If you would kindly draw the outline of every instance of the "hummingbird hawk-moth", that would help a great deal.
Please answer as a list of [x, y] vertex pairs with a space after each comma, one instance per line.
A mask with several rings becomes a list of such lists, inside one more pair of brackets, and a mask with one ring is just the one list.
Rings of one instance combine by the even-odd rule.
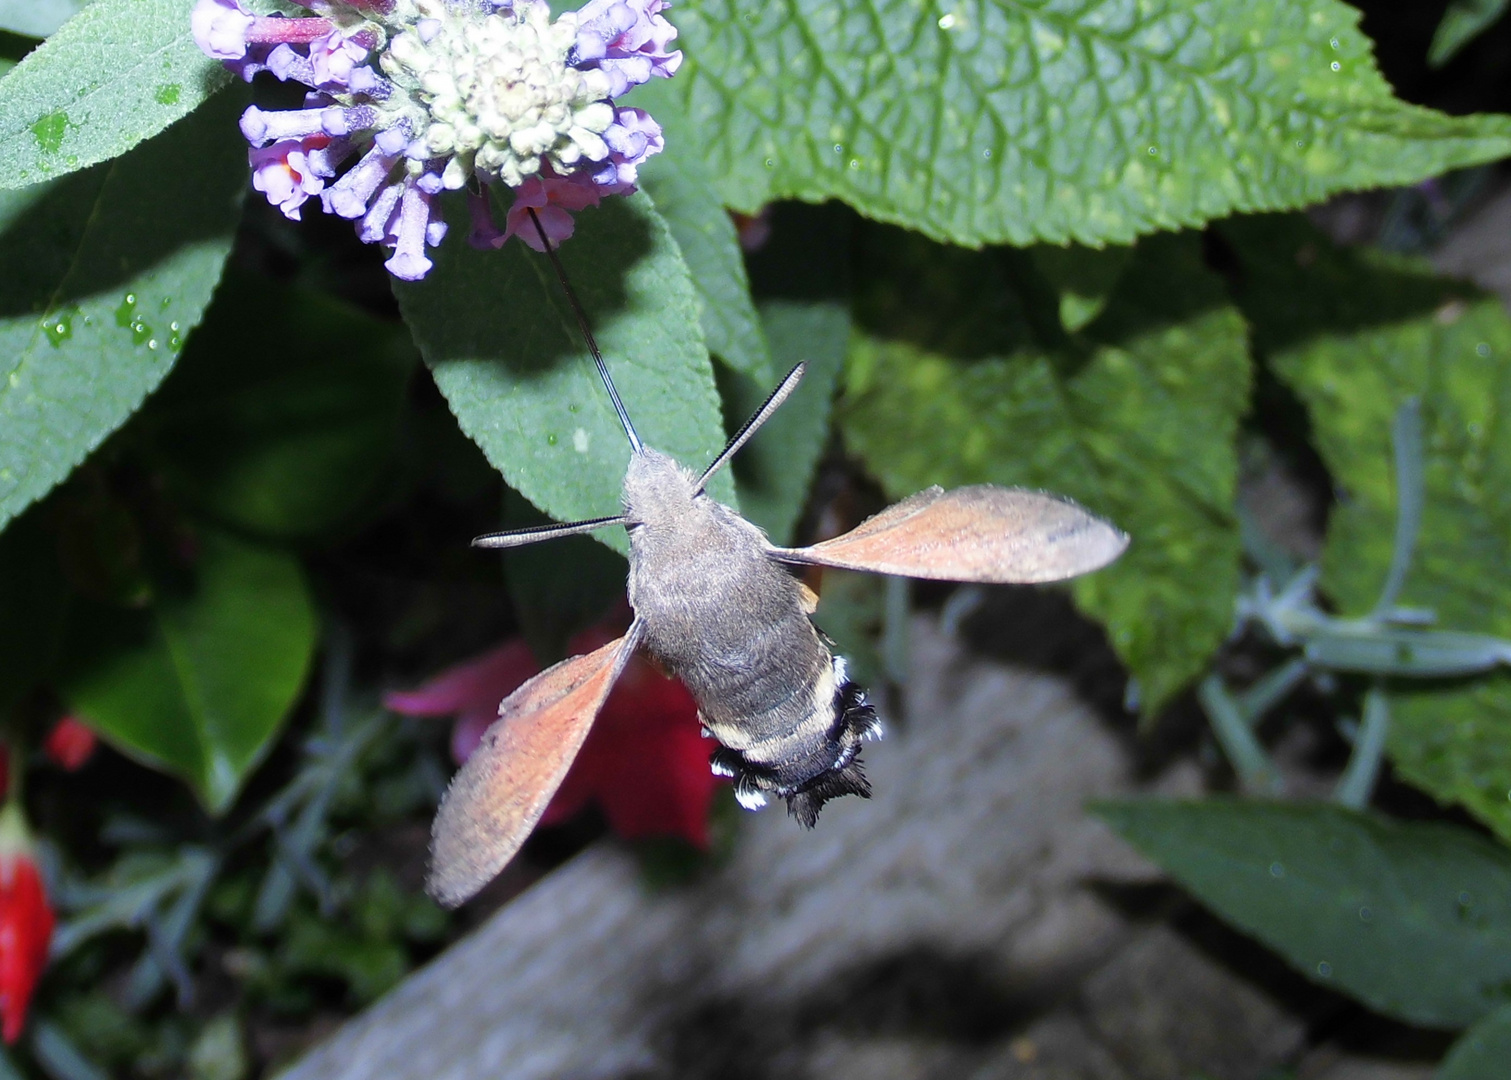
[[840, 536], [805, 548], [772, 546], [761, 529], [706, 494], [705, 486], [797, 387], [805, 368], [799, 363], [701, 475], [641, 443], [570, 285], [542, 230], [540, 237], [566, 291], [632, 451], [618, 516], [483, 535], [475, 546], [509, 548], [620, 525], [629, 533], [628, 597], [635, 616], [625, 636], [585, 655], [568, 658], [524, 684], [501, 703], [497, 720], [448, 788], [434, 821], [428, 889], [443, 905], [456, 906], [472, 896], [513, 858], [558, 789], [616, 679], [638, 647], [684, 683], [697, 702], [703, 727], [718, 743], [710, 768], [732, 778], [740, 805], [753, 809], [778, 796], [801, 823], [812, 827], [824, 802], [844, 794], [870, 795], [857, 755], [862, 742], [880, 732], [874, 709], [809, 619], [816, 599], [787, 568], [803, 564], [921, 578], [984, 583], [1038, 583], [1068, 579], [1111, 563], [1127, 546], [1127, 535], [1067, 499], [1039, 492], [989, 485], [922, 490]]

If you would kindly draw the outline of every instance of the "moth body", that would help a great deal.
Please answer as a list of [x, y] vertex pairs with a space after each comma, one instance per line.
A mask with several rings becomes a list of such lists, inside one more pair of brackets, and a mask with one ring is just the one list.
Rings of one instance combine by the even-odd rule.
[[825, 800], [844, 794], [870, 794], [856, 755], [861, 742], [880, 728], [862, 690], [847, 678], [844, 659], [833, 655], [808, 618], [800, 583], [773, 557], [764, 532], [703, 492], [698, 477], [664, 454], [647, 448], [633, 454], [623, 487], [624, 518], [630, 539], [629, 601], [643, 627], [643, 644], [664, 668], [679, 678], [695, 697], [705, 729], [723, 746], [713, 757], [714, 769], [734, 779], [737, 798], [748, 808], [763, 805], [769, 793], [783, 796], [793, 816], [811, 826]]
[[752, 809], [774, 794], [785, 798], [791, 815], [811, 827], [824, 801], [845, 794], [870, 795], [857, 755], [863, 739], [880, 734], [874, 710], [808, 618], [811, 596], [783, 566], [792, 563], [964, 582], [1025, 583], [1064, 580], [1111, 563], [1128, 544], [1124, 533], [1067, 500], [1038, 492], [982, 484], [950, 491], [930, 487], [892, 506], [841, 536], [804, 548], [773, 548], [761, 530], [707, 495], [703, 485], [743, 447], [794, 390], [805, 368], [797, 364], [700, 477], [642, 444], [544, 228], [530, 209], [534, 229], [562, 284], [632, 451], [619, 515], [487, 534], [473, 541], [479, 547], [511, 548], [623, 524], [630, 537], [628, 595], [636, 616], [623, 637], [584, 655], [567, 658], [521, 685], [500, 704], [499, 717], [449, 787], [434, 820], [429, 891], [450, 908], [472, 896], [510, 860], [547, 808], [627, 661], [642, 646], [693, 693], [706, 731], [722, 745], [710, 758], [715, 772], [734, 778], [738, 801]]

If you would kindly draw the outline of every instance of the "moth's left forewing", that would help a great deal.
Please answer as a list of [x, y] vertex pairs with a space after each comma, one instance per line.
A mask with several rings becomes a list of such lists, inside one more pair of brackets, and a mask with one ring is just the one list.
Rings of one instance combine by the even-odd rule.
[[1069, 500], [1045, 493], [986, 484], [945, 491], [936, 487], [915, 494], [871, 518], [850, 532], [807, 548], [772, 548], [772, 557], [785, 561], [919, 578], [982, 583], [1040, 583], [1064, 580], [1108, 565], [1127, 547], [1128, 537], [1117, 528]]
[[593, 721], [640, 639], [641, 627], [637, 621], [625, 636], [591, 653], [569, 658], [528, 681], [502, 702], [499, 718], [488, 730], [478, 748], [458, 772], [444, 796], [433, 825], [428, 890], [442, 905], [453, 908], [471, 897], [509, 862], [541, 817], [580, 748]]

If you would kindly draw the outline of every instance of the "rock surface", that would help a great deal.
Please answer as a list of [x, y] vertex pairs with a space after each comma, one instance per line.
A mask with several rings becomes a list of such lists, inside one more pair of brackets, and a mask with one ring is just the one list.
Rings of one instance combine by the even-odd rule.
[[[731, 860], [690, 886], [652, 893], [629, 853], [601, 843], [552, 873], [285, 1073], [286, 1080], [535, 1080], [749, 1078], [1041, 1080], [1255, 1080], [1305, 1052], [1307, 1018], [1223, 960], [1180, 924], [1195, 911], [1083, 809], [1087, 801], [1140, 791], [1129, 744], [1057, 677], [971, 657], [926, 618], [913, 623], [914, 671], [901, 718], [889, 722], [887, 740], [865, 752], [876, 798], [830, 803], [816, 831], [804, 832], [774, 808], [745, 818]], [[1194, 773], [1179, 768], [1155, 779], [1160, 789], [1195, 787]], [[1325, 1073], [1336, 1080], [1386, 1080], [1366, 1069]]]

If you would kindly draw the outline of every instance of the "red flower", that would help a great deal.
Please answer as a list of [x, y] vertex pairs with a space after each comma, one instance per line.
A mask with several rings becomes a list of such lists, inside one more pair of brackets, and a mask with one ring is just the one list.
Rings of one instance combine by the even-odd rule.
[[27, 1010], [36, 984], [47, 964], [48, 952], [55, 921], [32, 852], [29, 834], [19, 806], [11, 802], [0, 813], [0, 1034], [8, 1045], [15, 1043], [24, 1028]]
[[[708, 764], [714, 744], [701, 736], [696, 704], [683, 684], [660, 673], [642, 654], [632, 657], [602, 709], [569, 773], [541, 819], [543, 824], [561, 823], [579, 812], [589, 801], [598, 801], [612, 829], [623, 838], [663, 835], [678, 835], [703, 850], [708, 847], [707, 819], [713, 792], [718, 781]], [[615, 638], [623, 631], [600, 624], [573, 639], [568, 650], [574, 654], [589, 652]]]
[[[612, 829], [624, 838], [676, 835], [703, 849], [708, 846], [707, 819], [714, 788], [719, 780], [710, 770], [709, 759], [713, 744], [701, 737], [695, 702], [681, 684], [660, 674], [649, 661], [638, 655], [630, 661], [593, 726], [580, 753], [542, 818], [543, 825], [564, 822], [593, 800], [600, 805]], [[385, 694], [384, 704], [395, 712], [423, 716], [458, 715], [452, 738], [452, 752], [460, 763], [475, 749], [486, 727], [496, 718], [500, 701], [540, 669], [522, 640], [514, 638], [491, 651], [448, 669], [414, 691]], [[574, 638], [569, 649], [574, 654], [589, 652], [623, 632], [616, 620], [607, 620]]]
[[94, 753], [97, 743], [97, 736], [89, 727], [73, 716], [65, 715], [54, 726], [45, 739], [44, 750], [52, 761], [67, 771], [75, 771], [83, 766]]
[[459, 764], [465, 762], [478, 745], [485, 730], [497, 719], [500, 702], [541, 669], [523, 638], [514, 638], [486, 653], [447, 669], [414, 691], [397, 691], [386, 693], [382, 701], [387, 709], [406, 715], [432, 717], [456, 715], [451, 744], [453, 758]]

